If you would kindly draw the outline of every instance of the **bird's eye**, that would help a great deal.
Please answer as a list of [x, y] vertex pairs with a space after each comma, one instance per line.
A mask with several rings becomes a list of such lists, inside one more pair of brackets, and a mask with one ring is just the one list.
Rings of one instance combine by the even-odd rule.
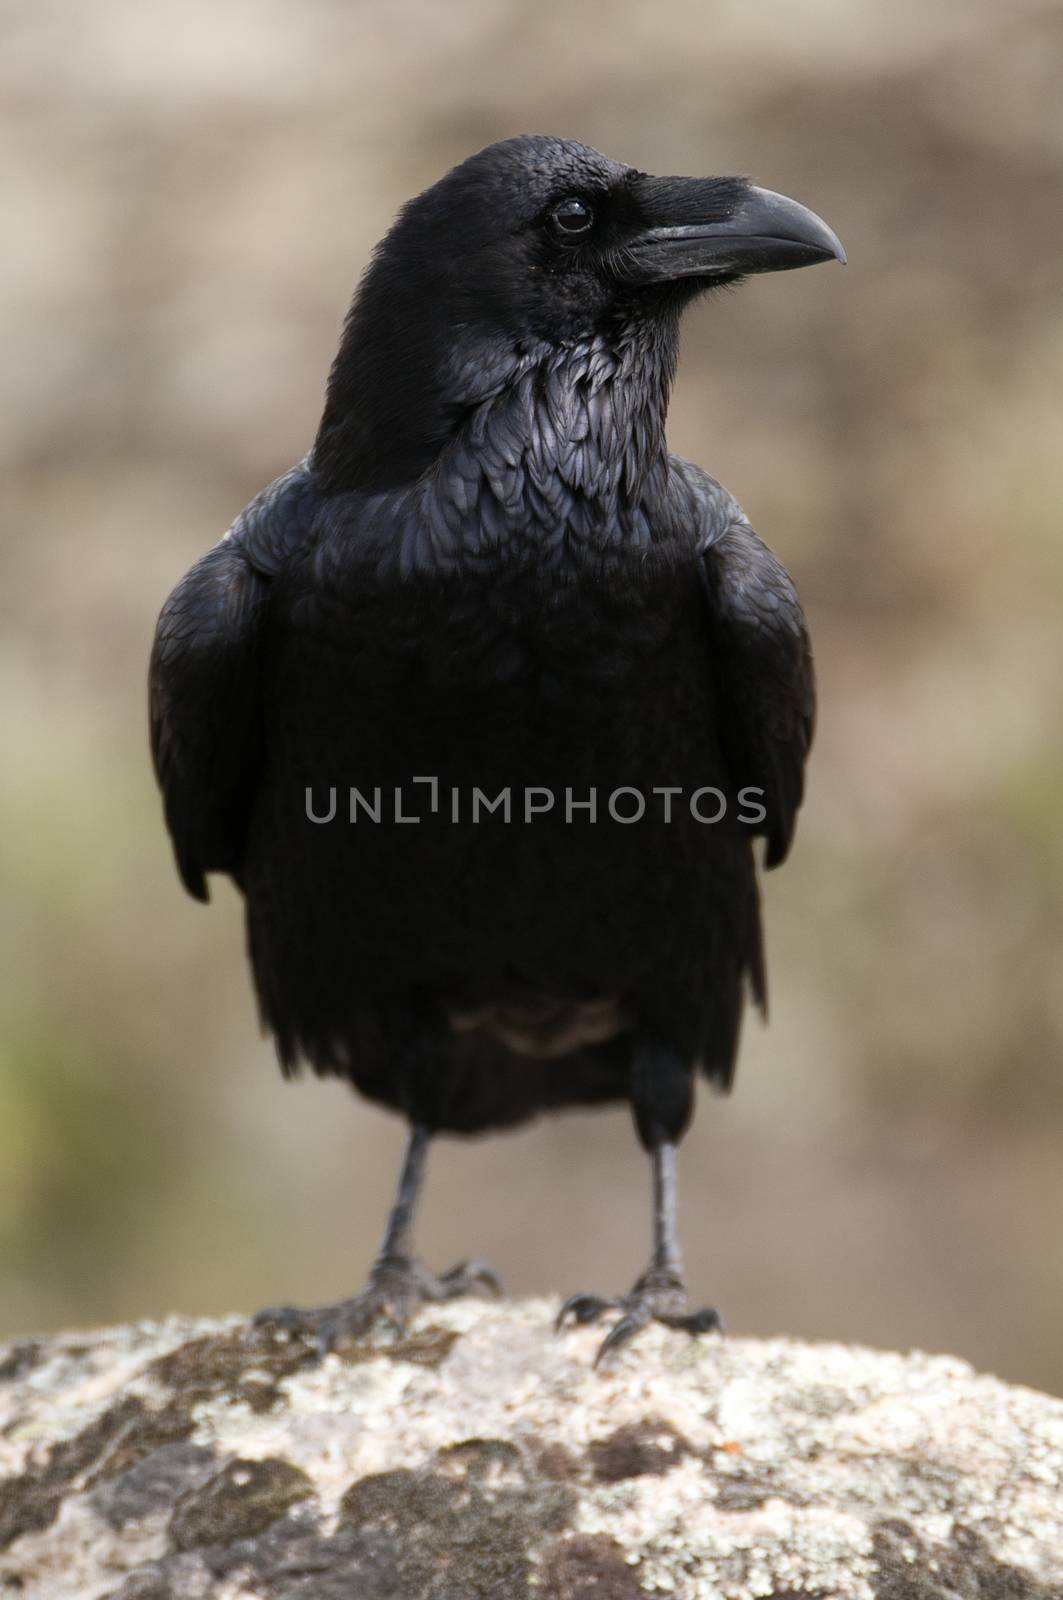
[[587, 203], [575, 196], [571, 196], [560, 201], [551, 211], [550, 219], [556, 231], [565, 238], [572, 239], [589, 232], [594, 223], [594, 214], [592, 209]]

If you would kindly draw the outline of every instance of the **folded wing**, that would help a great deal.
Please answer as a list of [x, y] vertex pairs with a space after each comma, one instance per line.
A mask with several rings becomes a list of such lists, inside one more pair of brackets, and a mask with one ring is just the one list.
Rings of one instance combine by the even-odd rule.
[[765, 837], [765, 865], [770, 868], [782, 862], [789, 851], [803, 794], [805, 762], [814, 733], [815, 690], [811, 650], [802, 610], [789, 574], [740, 513], [699, 557], [707, 610], [707, 636], [718, 694], [718, 734], [735, 788], [761, 790], [750, 800], [764, 808], [764, 820], [747, 824], [753, 834]]
[[224, 871], [240, 883], [248, 824], [262, 759], [263, 733], [260, 675], [262, 645], [273, 581], [310, 531], [318, 495], [305, 462], [271, 484], [243, 512], [223, 539], [197, 562], [165, 602], [157, 627], [148, 678], [152, 753], [180, 877], [191, 895], [207, 900], [206, 873]]

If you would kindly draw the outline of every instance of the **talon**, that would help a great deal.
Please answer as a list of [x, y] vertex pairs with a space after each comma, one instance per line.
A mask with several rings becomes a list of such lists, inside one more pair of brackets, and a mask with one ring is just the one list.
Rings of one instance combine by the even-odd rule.
[[693, 1312], [686, 1310], [686, 1292], [681, 1278], [676, 1271], [652, 1267], [637, 1280], [632, 1292], [621, 1298], [611, 1298], [583, 1293], [572, 1294], [563, 1302], [555, 1321], [555, 1333], [570, 1321], [578, 1326], [594, 1322], [606, 1309], [619, 1312], [619, 1318], [599, 1347], [593, 1363], [595, 1369], [611, 1354], [631, 1340], [652, 1320], [693, 1337], [714, 1331], [723, 1332], [723, 1320], [717, 1308], [705, 1307]]
[[568, 1296], [562, 1304], [555, 1320], [554, 1329], [555, 1333], [560, 1332], [564, 1326], [568, 1315], [576, 1311], [577, 1306], [588, 1297], [579, 1293]]
[[255, 1314], [251, 1320], [251, 1327], [261, 1333], [271, 1335], [284, 1333], [290, 1340], [311, 1332], [311, 1314], [291, 1306], [267, 1307]]
[[505, 1291], [501, 1280], [487, 1262], [476, 1259], [458, 1264], [442, 1275], [439, 1281], [449, 1290], [453, 1290], [453, 1297], [463, 1293], [472, 1292], [474, 1287], [484, 1288], [492, 1297], [502, 1297]]
[[[384, 1301], [380, 1305], [378, 1314], [385, 1325], [391, 1328], [397, 1336], [401, 1337], [405, 1335], [409, 1320], [409, 1314], [405, 1307], [390, 1301]], [[359, 1338], [366, 1328], [352, 1329], [353, 1338]]]
[[367, 1293], [332, 1309], [321, 1321], [314, 1342], [318, 1355], [322, 1358], [327, 1354], [341, 1351], [344, 1347], [361, 1339], [368, 1331], [375, 1317], [380, 1317], [393, 1325], [393, 1309], [390, 1303], [375, 1300]]
[[667, 1327], [686, 1332], [692, 1336], [714, 1331], [723, 1332], [723, 1321], [719, 1312], [713, 1307], [706, 1307], [692, 1313], [669, 1313], [662, 1311], [653, 1313], [654, 1319]]
[[559, 1312], [555, 1322], [555, 1332], [560, 1332], [570, 1314], [576, 1325], [586, 1325], [597, 1319], [605, 1310], [615, 1308], [617, 1301], [585, 1293], [575, 1293], [566, 1299]]
[[268, 1308], [252, 1319], [256, 1328], [303, 1338], [319, 1357], [357, 1343], [366, 1336], [374, 1322], [381, 1321], [391, 1326], [400, 1337], [404, 1335], [415, 1312], [423, 1305], [454, 1299], [466, 1293], [482, 1292], [501, 1293], [501, 1285], [489, 1265], [480, 1261], [462, 1263], [438, 1279], [417, 1262], [395, 1253], [379, 1257], [371, 1270], [368, 1283], [358, 1294], [337, 1304], [305, 1311], [290, 1307]]
[[601, 1344], [594, 1359], [593, 1365], [596, 1370], [605, 1357], [632, 1339], [645, 1325], [649, 1319], [647, 1314], [640, 1310], [632, 1310], [620, 1319], [610, 1331]]
[[694, 1336], [713, 1331], [724, 1333], [724, 1322], [717, 1308], [707, 1307], [676, 1320], [675, 1325]]

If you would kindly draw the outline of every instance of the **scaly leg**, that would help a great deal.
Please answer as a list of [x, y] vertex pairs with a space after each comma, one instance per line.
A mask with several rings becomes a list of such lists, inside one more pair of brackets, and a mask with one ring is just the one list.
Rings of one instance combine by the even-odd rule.
[[650, 1263], [627, 1296], [611, 1298], [579, 1293], [569, 1296], [556, 1319], [559, 1330], [569, 1317], [577, 1324], [593, 1323], [608, 1309], [622, 1313], [596, 1352], [595, 1367], [612, 1351], [631, 1340], [651, 1319], [693, 1335], [723, 1328], [720, 1312], [710, 1306], [690, 1313], [676, 1229], [676, 1146], [667, 1142], [651, 1150], [653, 1193], [653, 1223], [654, 1245]]
[[410, 1255], [413, 1216], [423, 1179], [424, 1163], [430, 1135], [427, 1127], [415, 1123], [411, 1126], [395, 1199], [380, 1248], [365, 1287], [350, 1298], [334, 1305], [304, 1310], [288, 1307], [272, 1308], [260, 1312], [254, 1320], [256, 1326], [287, 1331], [290, 1335], [311, 1336], [322, 1354], [345, 1347], [361, 1338], [376, 1320], [383, 1318], [402, 1333], [421, 1305], [453, 1299], [468, 1294], [499, 1294], [502, 1286], [491, 1268], [481, 1261], [463, 1262], [437, 1278]]
[[713, 1307], [690, 1313], [677, 1234], [677, 1146], [690, 1120], [693, 1102], [692, 1071], [679, 1052], [655, 1038], [644, 1036], [637, 1040], [632, 1055], [631, 1082], [632, 1108], [640, 1141], [651, 1157], [653, 1205], [653, 1251], [649, 1265], [627, 1296], [610, 1298], [580, 1292], [567, 1298], [556, 1321], [559, 1330], [569, 1318], [579, 1325], [593, 1322], [610, 1309], [621, 1314], [598, 1350], [595, 1363], [634, 1337], [651, 1319], [694, 1335], [723, 1327], [721, 1317]]

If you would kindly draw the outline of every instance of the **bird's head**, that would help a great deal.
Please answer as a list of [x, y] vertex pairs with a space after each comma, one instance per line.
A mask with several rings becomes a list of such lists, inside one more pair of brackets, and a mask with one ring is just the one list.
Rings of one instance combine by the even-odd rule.
[[469, 411], [505, 386], [533, 354], [622, 338], [633, 329], [659, 334], [662, 364], [670, 370], [678, 312], [698, 293], [754, 273], [791, 269], [833, 259], [846, 260], [838, 238], [818, 216], [796, 202], [737, 177], [654, 177], [622, 165], [575, 141], [523, 135], [491, 146], [463, 162], [405, 207], [374, 255], [351, 310], [330, 380], [328, 400], [315, 452], [318, 470], [337, 487], [384, 487], [421, 473]]

